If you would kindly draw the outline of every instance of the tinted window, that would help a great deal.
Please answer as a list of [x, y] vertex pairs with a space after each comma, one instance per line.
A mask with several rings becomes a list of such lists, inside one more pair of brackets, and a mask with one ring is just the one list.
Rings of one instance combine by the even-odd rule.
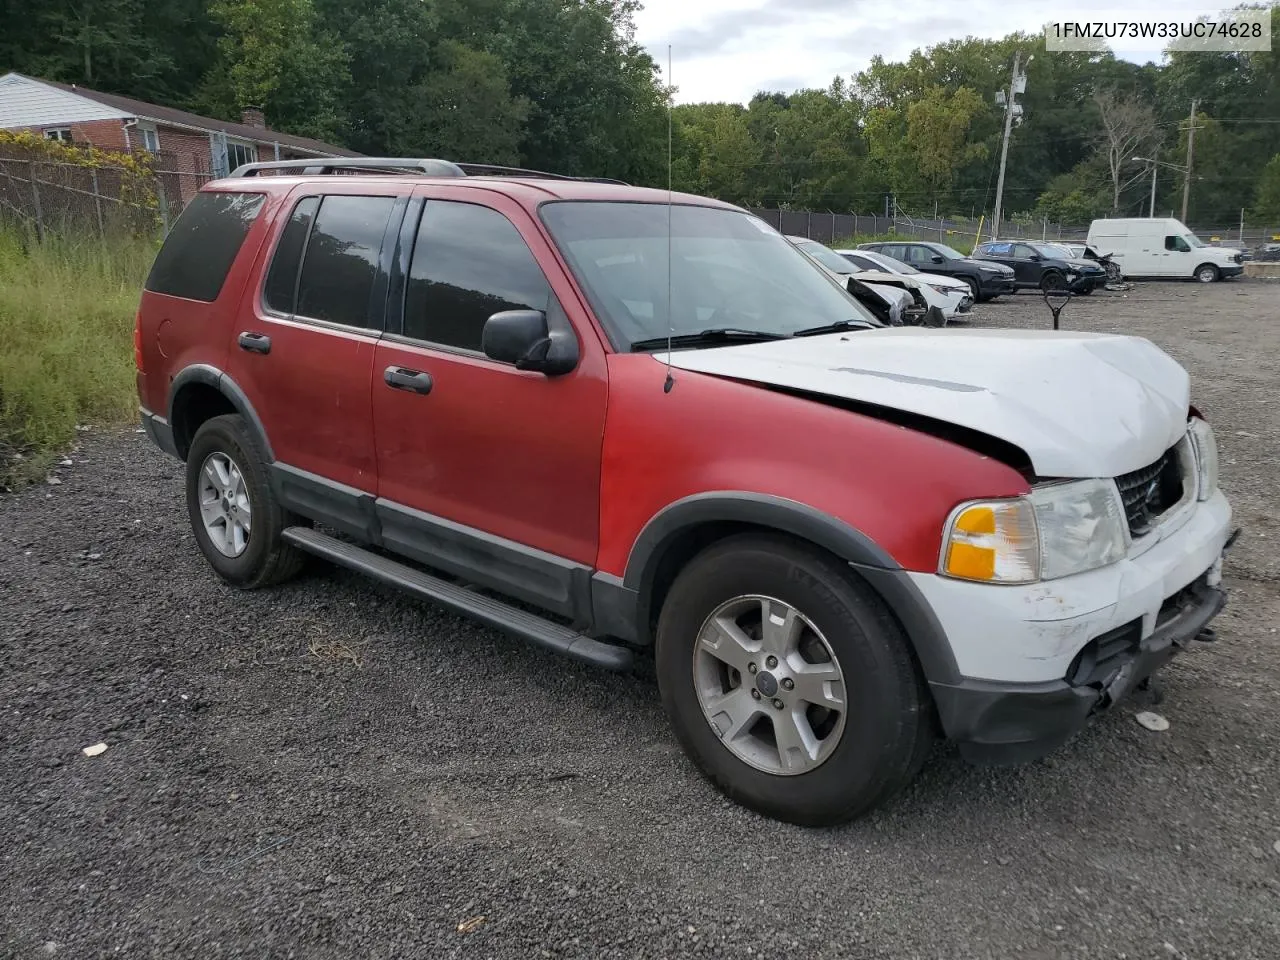
[[359, 327], [370, 326], [370, 300], [383, 236], [395, 199], [391, 197], [334, 196], [323, 198], [306, 246], [298, 293], [297, 313], [306, 317]]
[[490, 315], [504, 310], [529, 309], [548, 311], [552, 291], [532, 254], [513, 224], [495, 210], [471, 204], [445, 201], [430, 201], [425, 208], [413, 254], [407, 293], [403, 334], [420, 340], [479, 351], [483, 326]]
[[190, 202], [174, 224], [152, 267], [145, 286], [148, 290], [163, 294], [208, 302], [216, 300], [247, 233], [261, 210], [264, 200], [263, 194], [220, 192], [201, 192]]
[[1037, 254], [1036, 251], [1028, 245], [1023, 244], [1019, 244], [1013, 247], [1013, 255], [1019, 258], [1028, 259]]
[[281, 313], [290, 314], [294, 313], [294, 300], [302, 251], [319, 202], [318, 197], [307, 197], [298, 202], [282, 233], [271, 262], [264, 290], [264, 301], [269, 308]]
[[923, 246], [911, 245], [906, 247], [906, 258], [908, 262], [919, 264], [932, 262], [930, 261], [935, 252]]
[[1166, 236], [1165, 241], [1165, 249], [1180, 252], [1190, 252], [1190, 247], [1182, 237], [1176, 236]]

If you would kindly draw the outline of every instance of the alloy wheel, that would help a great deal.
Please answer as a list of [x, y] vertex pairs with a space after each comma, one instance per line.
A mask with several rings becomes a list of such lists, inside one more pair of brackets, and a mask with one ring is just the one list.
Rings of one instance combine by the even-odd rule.
[[240, 556], [247, 548], [251, 530], [252, 508], [242, 471], [236, 462], [225, 453], [218, 451], [208, 455], [201, 466], [199, 488], [199, 501], [201, 517], [205, 531], [214, 547], [225, 556], [233, 558]]
[[738, 596], [718, 606], [701, 626], [694, 649], [693, 680], [702, 712], [725, 747], [739, 759], [762, 772], [786, 776], [806, 773], [821, 765], [838, 746], [845, 727], [846, 705], [842, 670], [827, 640], [808, 618], [789, 604], [763, 595]]

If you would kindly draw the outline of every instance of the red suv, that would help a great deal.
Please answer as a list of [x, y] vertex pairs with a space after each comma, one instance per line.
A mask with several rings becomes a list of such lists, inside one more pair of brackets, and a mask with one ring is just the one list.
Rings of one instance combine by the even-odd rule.
[[322, 556], [576, 659], [619, 670], [650, 649], [673, 729], [691, 758], [729, 797], [777, 818], [813, 825], [847, 820], [887, 800], [913, 777], [939, 732], [974, 759], [1017, 762], [1052, 750], [1199, 636], [1222, 607], [1221, 559], [1233, 536], [1211, 428], [1190, 403], [1188, 374], [1148, 340], [1068, 332], [880, 327], [853, 298], [759, 218], [713, 199], [523, 172], [484, 176], [445, 161], [349, 160], [251, 165], [201, 191], [174, 225], [145, 286], [136, 331], [142, 421], [158, 446], [185, 461], [188, 511], [199, 547], [221, 578], [250, 589], [296, 574], [306, 553]]

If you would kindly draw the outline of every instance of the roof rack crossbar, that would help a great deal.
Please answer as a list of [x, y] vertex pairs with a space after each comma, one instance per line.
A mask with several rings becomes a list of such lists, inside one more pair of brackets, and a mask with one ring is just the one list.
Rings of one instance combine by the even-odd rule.
[[446, 177], [461, 177], [467, 175], [458, 165], [446, 160], [423, 158], [358, 157], [354, 158], [324, 158], [259, 162], [241, 165], [231, 172], [230, 177], [235, 178], [256, 176], [265, 171], [289, 171], [304, 175], [318, 175], [339, 173], [347, 171], [378, 172], [390, 174], [415, 173], [429, 176]]

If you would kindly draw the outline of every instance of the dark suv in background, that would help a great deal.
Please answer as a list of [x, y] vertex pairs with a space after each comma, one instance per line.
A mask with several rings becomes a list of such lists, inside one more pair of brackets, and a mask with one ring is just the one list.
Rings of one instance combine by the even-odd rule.
[[978, 244], [973, 255], [975, 259], [1005, 265], [1014, 271], [1016, 288], [1021, 289], [1061, 290], [1066, 289], [1079, 294], [1090, 294], [1095, 288], [1105, 285], [1107, 279], [1105, 269], [1086, 259], [1072, 257], [1069, 251], [1055, 244], [1004, 240]]
[[953, 277], [964, 281], [969, 285], [975, 302], [986, 302], [1000, 295], [1015, 292], [1015, 278], [1013, 269], [991, 262], [967, 257], [943, 243], [914, 242], [876, 242], [860, 244], [858, 248], [878, 252], [910, 265], [925, 272]]

